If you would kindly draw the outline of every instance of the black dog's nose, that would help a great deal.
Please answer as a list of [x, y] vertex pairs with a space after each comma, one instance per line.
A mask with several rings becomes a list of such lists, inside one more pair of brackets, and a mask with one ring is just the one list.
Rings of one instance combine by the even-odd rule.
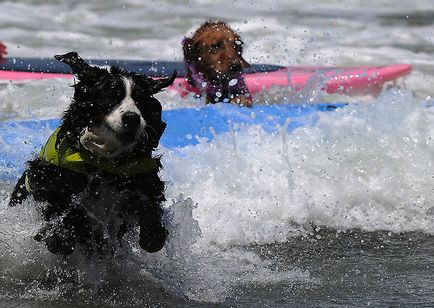
[[125, 128], [131, 130], [133, 130], [137, 128], [140, 124], [140, 115], [134, 112], [127, 112], [122, 115], [122, 122]]

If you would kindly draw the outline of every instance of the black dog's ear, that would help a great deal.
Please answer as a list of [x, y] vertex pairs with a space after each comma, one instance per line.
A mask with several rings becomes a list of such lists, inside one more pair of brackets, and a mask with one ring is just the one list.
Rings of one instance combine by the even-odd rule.
[[171, 76], [166, 78], [163, 78], [155, 80], [152, 81], [151, 88], [150, 90], [152, 95], [158, 92], [162, 89], [171, 85], [177, 76], [177, 70], [174, 70]]
[[194, 63], [197, 61], [198, 56], [199, 52], [197, 47], [194, 43], [192, 39], [190, 38], [185, 37], [182, 42], [183, 48], [184, 59], [187, 64]]
[[102, 72], [104, 70], [97, 67], [93, 67], [88, 64], [79, 56], [77, 52], [70, 52], [63, 55], [55, 55], [54, 57], [58, 60], [69, 65], [71, 67], [73, 74], [77, 76], [80, 79], [90, 79], [95, 78], [97, 74]]

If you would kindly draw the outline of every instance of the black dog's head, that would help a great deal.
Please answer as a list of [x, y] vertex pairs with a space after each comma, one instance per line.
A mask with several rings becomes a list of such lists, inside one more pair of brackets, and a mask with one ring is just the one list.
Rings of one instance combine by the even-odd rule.
[[73, 142], [78, 142], [88, 150], [97, 155], [112, 158], [116, 158], [126, 153], [139, 152], [150, 154], [153, 149], [157, 147], [161, 136], [166, 126], [161, 117], [162, 109], [160, 102], [153, 95], [171, 84], [176, 76], [176, 71], [168, 78], [154, 80], [144, 75], [126, 71], [115, 66], [108, 69], [91, 66], [78, 56], [77, 52], [71, 52], [64, 55], [56, 55], [56, 59], [69, 65], [78, 82], [73, 86], [75, 90], [72, 103], [64, 114], [62, 121], [62, 128], [59, 134], [64, 137], [68, 138]]

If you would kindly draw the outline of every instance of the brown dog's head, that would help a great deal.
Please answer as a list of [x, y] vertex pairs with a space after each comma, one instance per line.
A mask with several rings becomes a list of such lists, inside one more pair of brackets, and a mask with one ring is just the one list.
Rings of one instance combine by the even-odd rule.
[[199, 28], [191, 38], [185, 38], [183, 45], [184, 58], [187, 65], [194, 65], [196, 70], [203, 75], [204, 79], [208, 81], [220, 81], [229, 80], [238, 75], [246, 68], [250, 66], [242, 57], [243, 43], [239, 36], [225, 23], [220, 21], [216, 22], [212, 22], [208, 21]]

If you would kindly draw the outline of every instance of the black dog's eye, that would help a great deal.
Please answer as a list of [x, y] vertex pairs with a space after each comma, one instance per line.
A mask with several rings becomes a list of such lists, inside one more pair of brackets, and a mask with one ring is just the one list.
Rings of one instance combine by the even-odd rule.
[[116, 79], [112, 80], [107, 80], [99, 83], [96, 88], [98, 89], [99, 93], [100, 96], [106, 98], [104, 99], [109, 100], [115, 102], [119, 102], [124, 98], [126, 94], [125, 92], [125, 88], [123, 84], [120, 80]]
[[131, 95], [134, 101], [137, 105], [142, 104], [149, 98], [149, 94], [147, 90], [146, 92], [140, 85], [135, 85], [132, 90], [132, 94]]
[[126, 95], [126, 91], [125, 86], [122, 81], [118, 78], [107, 78], [104, 80], [100, 81], [93, 87], [92, 100], [94, 107], [95, 112], [107, 113], [108, 112], [117, 105], [120, 104]]

